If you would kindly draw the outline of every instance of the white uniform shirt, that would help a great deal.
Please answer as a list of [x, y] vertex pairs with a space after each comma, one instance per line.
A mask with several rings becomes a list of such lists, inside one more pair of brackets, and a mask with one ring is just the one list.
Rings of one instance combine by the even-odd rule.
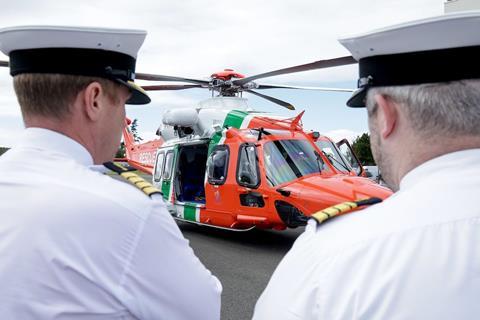
[[254, 316], [255, 320], [310, 319], [334, 320], [345, 319], [433, 319], [480, 319], [480, 205], [480, 148], [445, 155], [427, 162], [408, 173], [401, 182], [400, 191], [381, 203], [361, 211], [335, 218], [319, 226], [314, 221], [310, 221], [304, 233], [299, 237], [290, 251], [280, 263], [256, 305]]
[[0, 319], [7, 319], [168, 319], [220, 319], [220, 282], [205, 268], [195, 255], [162, 202], [152, 200], [134, 187], [89, 169], [93, 159], [84, 147], [63, 135], [45, 129], [31, 128], [26, 130], [20, 145], [0, 156]]

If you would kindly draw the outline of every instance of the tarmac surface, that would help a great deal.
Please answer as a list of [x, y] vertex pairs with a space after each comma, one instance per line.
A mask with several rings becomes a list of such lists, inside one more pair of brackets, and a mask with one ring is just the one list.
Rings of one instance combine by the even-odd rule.
[[291, 229], [283, 231], [255, 230], [244, 232], [235, 232], [215, 229], [182, 222], [177, 222], [184, 235], [188, 239], [195, 253], [203, 263], [221, 282], [223, 286], [222, 303], [222, 320], [240, 320], [251, 319], [256, 301], [263, 291], [277, 265], [293, 244], [298, 235], [302, 233], [304, 228]]

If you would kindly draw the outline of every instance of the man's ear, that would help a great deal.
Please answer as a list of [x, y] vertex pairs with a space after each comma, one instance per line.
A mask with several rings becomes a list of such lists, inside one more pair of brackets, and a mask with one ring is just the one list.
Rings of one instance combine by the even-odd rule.
[[99, 82], [91, 82], [81, 93], [84, 106], [85, 106], [84, 111], [87, 117], [92, 121], [97, 121], [101, 116], [102, 108], [101, 110], [102, 103], [101, 98], [103, 89]]
[[377, 93], [374, 97], [378, 110], [377, 109], [378, 117], [378, 132], [384, 140], [389, 137], [395, 130], [398, 124], [399, 114], [397, 109], [398, 105], [388, 97]]

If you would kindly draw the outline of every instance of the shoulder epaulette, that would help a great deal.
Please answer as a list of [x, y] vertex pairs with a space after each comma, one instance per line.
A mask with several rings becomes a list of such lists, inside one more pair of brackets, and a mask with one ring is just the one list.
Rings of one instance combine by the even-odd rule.
[[112, 162], [105, 162], [103, 165], [110, 170], [118, 174], [124, 178], [129, 182], [139, 189], [148, 196], [150, 197], [154, 194], [158, 194], [163, 195], [161, 191], [145, 180], [138, 175], [132, 172], [136, 170], [133, 168], [127, 168]]
[[382, 199], [373, 197], [374, 198], [370, 198], [361, 200], [344, 202], [327, 208], [317, 212], [311, 215], [311, 218], [315, 219], [319, 224], [323, 223], [323, 222], [336, 216], [342, 214], [347, 213], [359, 207], [364, 206], [376, 204], [382, 202]]

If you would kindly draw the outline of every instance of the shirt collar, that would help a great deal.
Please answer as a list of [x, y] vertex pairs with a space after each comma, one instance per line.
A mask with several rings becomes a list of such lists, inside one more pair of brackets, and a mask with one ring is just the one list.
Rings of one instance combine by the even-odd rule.
[[23, 147], [40, 149], [62, 154], [74, 159], [79, 163], [88, 166], [93, 165], [93, 159], [91, 155], [85, 147], [71, 138], [65, 135], [48, 129], [31, 127], [25, 129], [17, 147]]
[[480, 162], [480, 148], [475, 149], [471, 149], [459, 151], [443, 155], [430, 160], [413, 169], [403, 177], [400, 183], [400, 191], [411, 187], [418, 182], [423, 180], [427, 177], [436, 174], [455, 172], [462, 168], [466, 168], [479, 166]]

